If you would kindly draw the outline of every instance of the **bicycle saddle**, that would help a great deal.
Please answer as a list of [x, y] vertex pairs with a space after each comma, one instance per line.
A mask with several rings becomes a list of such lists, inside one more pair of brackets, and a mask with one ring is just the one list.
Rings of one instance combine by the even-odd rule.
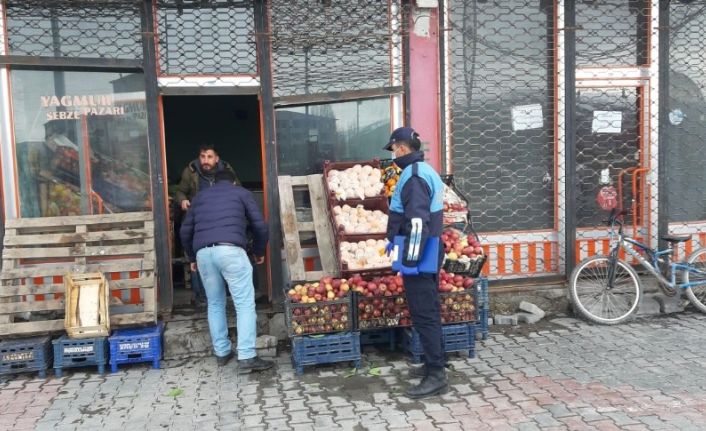
[[673, 243], [685, 242], [691, 239], [691, 235], [664, 235], [666, 236], [661, 236], [661, 239], [668, 242]]

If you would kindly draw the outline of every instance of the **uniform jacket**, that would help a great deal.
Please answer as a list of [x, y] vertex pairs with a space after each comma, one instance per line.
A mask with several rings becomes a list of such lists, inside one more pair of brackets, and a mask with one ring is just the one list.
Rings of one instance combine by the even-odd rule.
[[[184, 200], [192, 200], [200, 189], [205, 185], [210, 186], [214, 184], [213, 175], [206, 175], [202, 172], [199, 160], [195, 159], [188, 164], [186, 168], [182, 171], [181, 179], [175, 194], [176, 202], [180, 203]], [[216, 172], [225, 169], [235, 173], [232, 167], [226, 161], [220, 160], [216, 168]], [[236, 185], [241, 183], [236, 179]]]
[[406, 237], [403, 258], [403, 263], [407, 266], [415, 266], [422, 255], [426, 241], [431, 236], [440, 237], [443, 227], [443, 183], [437, 172], [424, 161], [423, 152], [415, 152], [395, 159], [395, 163], [403, 170], [391, 201], [387, 232], [387, 239], [392, 242], [395, 236], [401, 235]]
[[195, 196], [182, 224], [180, 234], [187, 258], [193, 262], [198, 251], [207, 245], [224, 242], [234, 244], [246, 250], [248, 243], [247, 231], [249, 227], [253, 235], [252, 252], [257, 256], [264, 256], [266, 246], [268, 239], [268, 228], [263, 216], [252, 194], [243, 187], [226, 182], [221, 181], [205, 189]]

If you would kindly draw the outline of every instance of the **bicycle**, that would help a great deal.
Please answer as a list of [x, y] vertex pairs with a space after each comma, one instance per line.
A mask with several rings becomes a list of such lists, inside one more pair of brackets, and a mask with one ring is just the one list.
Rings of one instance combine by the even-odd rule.
[[[657, 278], [661, 290], [668, 296], [674, 295], [682, 288], [690, 302], [700, 311], [706, 313], [706, 248], [700, 248], [693, 252], [683, 261], [676, 263], [671, 260], [675, 244], [689, 240], [690, 236], [667, 235], [660, 237], [670, 245], [664, 250], [654, 249], [623, 233], [623, 218], [628, 212], [624, 210], [613, 210], [607, 223], [610, 227], [610, 237], [611, 251], [608, 256], [595, 256], [585, 259], [579, 263], [572, 273], [569, 282], [570, 298], [576, 312], [584, 318], [595, 323], [610, 325], [622, 323], [631, 317], [637, 310], [643, 295], [640, 277], [632, 265], [619, 258], [620, 248], [634, 258], [648, 272]], [[681, 281], [677, 282], [677, 273], [681, 274]], [[615, 228], [617, 224], [618, 229], [616, 234]]]

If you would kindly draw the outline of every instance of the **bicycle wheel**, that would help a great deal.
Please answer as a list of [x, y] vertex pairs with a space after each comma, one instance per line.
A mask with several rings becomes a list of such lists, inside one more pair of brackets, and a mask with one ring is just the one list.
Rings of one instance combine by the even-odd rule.
[[621, 323], [630, 317], [637, 309], [641, 298], [642, 290], [639, 277], [633, 268], [621, 260], [617, 260], [615, 268], [615, 278], [612, 289], [608, 289], [610, 257], [604, 256], [596, 256], [584, 260], [578, 264], [571, 276], [569, 286], [571, 299], [575, 311], [587, 320], [600, 324], [611, 325]]
[[[706, 284], [685, 288], [686, 295], [690, 302], [700, 311], [706, 313]], [[706, 272], [706, 248], [701, 248], [689, 255], [686, 261], [687, 263], [700, 271]], [[682, 279], [684, 283], [695, 282], [706, 282], [706, 275], [696, 274], [686, 270], [682, 271]]]

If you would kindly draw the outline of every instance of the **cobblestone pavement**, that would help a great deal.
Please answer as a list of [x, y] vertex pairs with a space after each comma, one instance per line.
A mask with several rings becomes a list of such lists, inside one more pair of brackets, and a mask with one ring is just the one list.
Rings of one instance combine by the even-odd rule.
[[113, 375], [100, 376], [93, 372], [67, 372], [64, 378], [34, 379], [19, 377], [0, 383], [0, 429], [85, 430], [107, 429], [128, 431], [174, 429], [310, 430], [314, 429], [395, 430], [433, 429], [452, 430], [561, 430], [611, 430], [706, 429], [706, 316], [687, 313], [676, 316], [642, 320], [616, 327], [592, 326], [570, 318], [555, 319], [534, 327], [520, 327], [490, 334], [492, 338], [478, 344], [476, 358], [452, 357], [450, 376], [451, 390], [443, 396], [420, 401], [409, 400], [400, 394], [409, 383], [406, 376], [410, 365], [403, 353], [387, 353], [383, 350], [365, 349], [365, 368], [354, 376], [348, 364], [307, 368], [303, 376], [295, 376], [287, 352], [280, 353], [277, 370], [256, 375], [238, 376], [231, 364], [219, 369], [212, 358], [163, 363], [163, 370], [153, 370], [146, 366], [131, 366]]

